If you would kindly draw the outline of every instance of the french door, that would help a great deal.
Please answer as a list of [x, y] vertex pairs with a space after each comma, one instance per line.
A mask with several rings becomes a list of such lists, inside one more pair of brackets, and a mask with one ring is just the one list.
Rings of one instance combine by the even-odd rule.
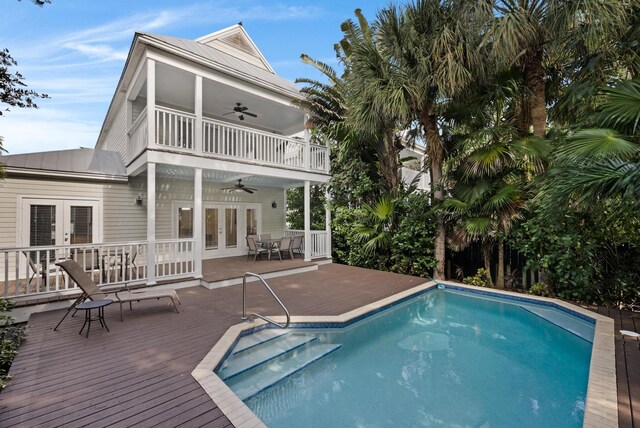
[[[259, 204], [222, 204], [204, 203], [203, 208], [203, 256], [207, 258], [239, 255], [246, 254], [247, 250], [245, 236], [259, 233]], [[193, 238], [193, 206], [189, 204], [182, 204], [177, 208], [178, 222], [177, 238]]]
[[22, 219], [21, 246], [53, 246], [64, 245], [87, 244], [101, 241], [99, 219], [99, 202], [94, 200], [73, 200], [29, 198], [22, 198]]

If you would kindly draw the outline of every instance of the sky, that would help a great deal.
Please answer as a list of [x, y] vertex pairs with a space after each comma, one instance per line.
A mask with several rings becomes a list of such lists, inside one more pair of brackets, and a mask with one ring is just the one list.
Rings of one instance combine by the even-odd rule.
[[2, 0], [2, 24], [0, 28], [0, 48], [8, 48], [18, 65], [8, 70], [13, 73], [20, 71], [29, 89], [48, 94], [51, 98], [37, 101], [39, 109], [21, 109], [12, 107], [0, 117], [0, 134], [4, 139], [3, 148], [10, 154], [68, 149], [94, 146], [105, 115], [119, 79], [135, 32], [140, 31], [190, 39], [194, 39], [240, 22], [279, 76], [292, 81], [299, 77], [320, 77], [312, 67], [302, 64], [299, 57], [303, 53], [339, 68], [332, 46], [341, 39], [340, 24], [347, 19], [354, 18], [354, 10], [360, 7], [369, 21], [374, 20], [377, 9], [389, 4], [389, 0], [275, 1], [243, 0], [228, 1], [150, 0], [55, 0], [43, 7], [36, 6], [29, 0]]

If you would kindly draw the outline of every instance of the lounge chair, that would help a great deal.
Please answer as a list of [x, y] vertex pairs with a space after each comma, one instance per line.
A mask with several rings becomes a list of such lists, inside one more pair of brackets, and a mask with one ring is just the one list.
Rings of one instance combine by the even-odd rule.
[[152, 299], [169, 298], [172, 302], [176, 311], [179, 312], [176, 302], [182, 304], [175, 290], [171, 289], [152, 289], [130, 290], [126, 285], [124, 290], [110, 292], [106, 292], [100, 289], [78, 263], [71, 259], [56, 263], [56, 265], [61, 267], [83, 292], [83, 293], [70, 307], [65, 315], [54, 329], [55, 331], [72, 309], [79, 304], [86, 300], [110, 299], [118, 301], [120, 305], [120, 317], [122, 322], [123, 315], [122, 304], [128, 301], [132, 310], [132, 301], [138, 301]]

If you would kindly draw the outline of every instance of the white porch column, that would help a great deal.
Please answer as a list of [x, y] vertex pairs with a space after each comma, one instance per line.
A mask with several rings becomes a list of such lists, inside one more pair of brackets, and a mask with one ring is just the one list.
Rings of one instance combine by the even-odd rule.
[[147, 240], [148, 244], [147, 249], [147, 284], [151, 285], [156, 284], [156, 249], [155, 245], [156, 237], [156, 225], [155, 221], [156, 215], [156, 163], [147, 163]]
[[309, 170], [311, 165], [310, 164], [310, 157], [311, 159], [310, 150], [311, 150], [310, 143], [310, 133], [307, 127], [307, 122], [309, 119], [309, 115], [305, 114], [304, 117], [304, 136], [305, 146], [303, 159], [304, 165], [305, 170]]
[[194, 200], [193, 223], [193, 236], [195, 240], [194, 248], [195, 278], [202, 278], [202, 267], [203, 233], [202, 229], [203, 221], [202, 198], [202, 168], [194, 168]]
[[325, 219], [326, 241], [326, 256], [328, 259], [332, 259], [332, 245], [331, 224], [331, 215], [330, 204], [331, 196], [328, 190], [329, 189], [325, 189]]
[[148, 146], [151, 147], [155, 146], [156, 140], [156, 115], [155, 111], [156, 99], [155, 86], [156, 88], [155, 79], [155, 60], [151, 59], [147, 59], [147, 111], [148, 133]]
[[312, 244], [311, 235], [311, 221], [310, 198], [310, 181], [305, 181], [304, 184], [304, 247], [305, 245], [304, 254], [304, 261], [311, 261], [311, 248]]
[[194, 142], [195, 146], [195, 153], [200, 155], [203, 151], [203, 104], [203, 77], [199, 75], [195, 75], [195, 104], [194, 109], [196, 118], [195, 121], [195, 127], [194, 132], [195, 138]]

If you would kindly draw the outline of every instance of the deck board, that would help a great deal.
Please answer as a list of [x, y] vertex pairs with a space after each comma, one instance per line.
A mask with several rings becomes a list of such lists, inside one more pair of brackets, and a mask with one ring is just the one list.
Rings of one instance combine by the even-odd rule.
[[[124, 322], [119, 322], [119, 308], [115, 304], [106, 308], [106, 320], [112, 332], [107, 332], [94, 325], [88, 339], [78, 334], [82, 321], [82, 315], [66, 319], [57, 332], [51, 331], [65, 311], [34, 314], [29, 322], [28, 335], [11, 369], [12, 381], [0, 395], [0, 426], [61, 426], [70, 427], [90, 425], [98, 427], [143, 426], [227, 427], [232, 425], [189, 374], [230, 326], [240, 322], [241, 304], [241, 286], [208, 290], [202, 286], [177, 290], [183, 302], [178, 315], [167, 301], [145, 301], [134, 304], [134, 311], [125, 310]], [[338, 315], [421, 284], [424, 279], [333, 264], [320, 266], [317, 271], [270, 279], [270, 283], [294, 315]], [[616, 360], [620, 427], [640, 428], [640, 352], [637, 341], [625, 340], [616, 334]], [[280, 315], [279, 308], [258, 282], [248, 284], [248, 309], [269, 315]], [[614, 318], [616, 331], [622, 328], [638, 332], [640, 320], [633, 314], [603, 307], [589, 309]], [[237, 266], [226, 269], [208, 265], [210, 278], [221, 278], [232, 275]], [[262, 261], [249, 266], [277, 270], [284, 263]]]
[[[231, 424], [189, 374], [230, 326], [240, 322], [241, 308], [241, 287], [235, 286], [211, 290], [195, 287], [177, 290], [183, 303], [178, 315], [168, 303], [161, 301], [146, 301], [135, 303], [133, 312], [125, 311], [124, 322], [120, 322], [118, 305], [110, 305], [105, 311], [110, 334], [93, 325], [88, 339], [78, 334], [83, 316], [66, 319], [57, 332], [51, 331], [64, 311], [34, 314], [29, 323], [27, 340], [23, 344], [11, 370], [13, 380], [0, 395], [0, 426], [122, 426], [138, 424], [142, 426], [200, 426], [225, 427]], [[270, 283], [294, 315], [340, 314], [423, 283], [424, 279], [337, 265], [324, 265], [318, 271], [271, 279]], [[278, 306], [257, 282], [248, 284], [248, 309], [271, 315], [279, 315]], [[266, 268], [268, 262], [262, 261], [253, 266]], [[217, 271], [216, 278], [228, 273]]]

